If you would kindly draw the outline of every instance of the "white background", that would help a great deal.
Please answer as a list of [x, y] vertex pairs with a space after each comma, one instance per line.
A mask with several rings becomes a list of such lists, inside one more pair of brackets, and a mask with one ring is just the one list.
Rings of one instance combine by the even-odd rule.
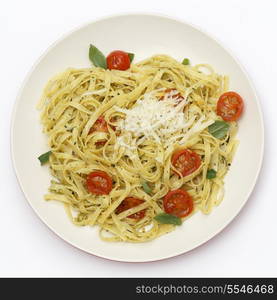
[[[1, 203], [0, 222], [0, 277], [169, 277], [277, 277], [277, 201], [276, 190], [277, 178], [276, 174], [277, 160], [277, 36], [276, 32], [277, 26], [277, 1], [273, 0], [256, 1], [252, 0], [185, 0], [155, 1], [148, 0], [132, 1], [128, 0], [106, 1], [81, 0], [75, 1], [62, 0], [34, 1], [21, 1], [9, 0], [1, 3], [0, 12], [0, 77], [1, 81], [0, 136], [1, 143], [0, 152], [0, 199]], [[59, 238], [46, 227], [34, 213], [21, 192], [14, 173], [10, 156], [10, 119], [17, 92], [24, 78], [33, 64], [49, 45], [66, 33], [76, 27], [100, 17], [124, 12], [156, 12], [179, 18], [196, 25], [210, 33], [229, 48], [239, 58], [251, 77], [258, 92], [262, 106], [265, 122], [265, 131], [266, 135], [264, 163], [256, 186], [249, 200], [237, 218], [222, 232], [206, 244], [186, 254], [166, 260], [152, 263], [123, 263], [110, 261], [95, 257], [74, 248]]]

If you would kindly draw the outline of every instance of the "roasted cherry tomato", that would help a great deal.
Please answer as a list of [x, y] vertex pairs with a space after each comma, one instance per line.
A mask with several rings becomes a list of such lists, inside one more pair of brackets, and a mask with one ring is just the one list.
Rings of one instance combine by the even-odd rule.
[[[143, 203], [145, 201], [140, 199], [132, 197], [126, 197], [117, 208], [116, 210], [116, 214], [118, 214], [124, 211], [137, 206]], [[130, 218], [138, 220], [142, 219], [145, 215], [146, 209], [144, 209], [127, 217]]]
[[[179, 100], [179, 102], [183, 100], [185, 98], [180, 94], [182, 93], [177, 93], [172, 96], [173, 99], [175, 99]], [[175, 91], [177, 92], [177, 90], [172, 88], [168, 88], [163, 92], [166, 94], [171, 93], [169, 92]], [[164, 95], [160, 97], [160, 100], [163, 100], [164, 99]]]
[[177, 217], [182, 218], [188, 216], [193, 210], [193, 202], [192, 198], [186, 191], [181, 189], [177, 189], [169, 192], [168, 193], [164, 198], [163, 203], [164, 209], [166, 213], [173, 215]]
[[125, 70], [126, 70], [130, 68], [130, 59], [128, 53], [127, 53], [123, 51], [117, 50], [112, 52], [106, 57], [107, 65], [108, 69]]
[[201, 160], [200, 156], [196, 153], [188, 149], [183, 149], [174, 153], [172, 157], [172, 164], [182, 175], [184, 177], [192, 173], [199, 168], [201, 164]]
[[[89, 132], [89, 134], [90, 134], [97, 131], [100, 132], [108, 132], [108, 125], [103, 116], [100, 116], [96, 121], [92, 127], [91, 128]], [[96, 145], [105, 145], [106, 141], [107, 140], [101, 140], [96, 142]], [[115, 126], [111, 126], [112, 129], [115, 130], [116, 130]]]
[[217, 103], [217, 115], [221, 116], [224, 121], [236, 121], [240, 116], [243, 110], [243, 100], [240, 95], [234, 92], [230, 91], [225, 93], [221, 95]]
[[90, 192], [94, 194], [100, 195], [109, 194], [112, 189], [112, 179], [106, 172], [102, 171], [98, 170], [100, 171], [95, 171], [90, 173], [87, 177], [87, 182], [86, 180], [87, 187], [89, 191]]
[[89, 134], [95, 132], [95, 131], [102, 132], [108, 132], [108, 127], [107, 123], [104, 118], [103, 116], [100, 116], [96, 121], [92, 127], [90, 129]]

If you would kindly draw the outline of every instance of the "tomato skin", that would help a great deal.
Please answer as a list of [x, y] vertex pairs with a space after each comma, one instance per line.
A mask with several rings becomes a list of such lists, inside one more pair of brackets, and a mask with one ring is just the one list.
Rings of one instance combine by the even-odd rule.
[[87, 177], [86, 183], [88, 191], [94, 194], [101, 195], [108, 195], [112, 189], [112, 179], [106, 172], [102, 171], [98, 170], [100, 171], [95, 171], [90, 173]]
[[[199, 155], [195, 152], [189, 149], [181, 149], [183, 150], [176, 151], [173, 155], [171, 161], [172, 159], [172, 164], [182, 175], [184, 177], [189, 175], [195, 171], [200, 167], [201, 163], [201, 159]], [[178, 175], [178, 174], [175, 170], [174, 172]]]
[[[115, 132], [116, 130], [117, 129], [115, 125], [111, 125], [109, 124], [110, 128], [111, 127]], [[114, 118], [113, 116], [110, 120], [110, 122], [115, 122], [116, 120], [115, 116]]]
[[[103, 132], [108, 133], [108, 125], [106, 121], [103, 116], [100, 116], [96, 121], [92, 127], [90, 128], [89, 133], [90, 134], [97, 131], [98, 132]], [[105, 140], [100, 140], [95, 143], [96, 145], [101, 146], [105, 145], [107, 141]], [[116, 128], [115, 126], [111, 126], [112, 129], [115, 130], [116, 130]]]
[[241, 115], [243, 110], [244, 104], [243, 100], [241, 96], [235, 92], [230, 91], [225, 93], [221, 95], [217, 103], [217, 107], [216, 109], [217, 115], [221, 116], [221, 118], [225, 121], [236, 121]]
[[[133, 207], [137, 206], [145, 202], [146, 201], [137, 198], [131, 197], [126, 197], [117, 208], [116, 210], [116, 214], [118, 214]], [[138, 212], [128, 216], [128, 218], [130, 218], [138, 220], [142, 219], [145, 215], [146, 209], [139, 211]]]
[[106, 59], [108, 69], [113, 70], [111, 69], [122, 70], [126, 70], [130, 68], [130, 59], [128, 53], [125, 52], [120, 50], [115, 50], [108, 55]]
[[95, 122], [93, 125], [90, 129], [89, 134], [90, 134], [96, 131], [101, 132], [108, 132], [108, 127], [107, 123], [104, 118], [103, 116], [100, 116]]
[[[177, 102], [181, 102], [184, 98], [181, 94], [182, 93], [178, 93], [172, 96], [173, 99], [177, 99], [179, 101]], [[173, 91], [177, 91], [177, 90], [172, 88], [168, 88], [163, 92], [166, 94], [167, 94]], [[164, 97], [164, 95], [160, 97], [160, 100], [164, 100], [165, 95]]]
[[94, 144], [97, 146], [104, 146], [105, 145], [107, 141], [105, 140], [102, 140], [98, 141]]
[[176, 189], [178, 190], [173, 190], [169, 192], [168, 193], [164, 198], [163, 203], [164, 209], [166, 213], [173, 215], [177, 217], [182, 218], [187, 216], [193, 211], [193, 207], [194, 207], [192, 198], [186, 191], [181, 189]]

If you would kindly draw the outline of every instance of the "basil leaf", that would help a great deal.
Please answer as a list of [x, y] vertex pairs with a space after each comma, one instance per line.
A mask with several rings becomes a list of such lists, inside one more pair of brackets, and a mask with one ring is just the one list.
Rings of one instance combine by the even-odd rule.
[[130, 59], [130, 63], [132, 63], [133, 60], [135, 55], [134, 53], [128, 53], [129, 59]]
[[143, 189], [147, 194], [151, 194], [152, 190], [151, 189], [147, 183], [146, 181], [142, 181], [141, 184], [143, 188]]
[[96, 67], [100, 67], [106, 69], [107, 69], [106, 57], [104, 55], [101, 51], [94, 46], [92, 45], [90, 45], [89, 52], [89, 58], [94, 65]]
[[211, 169], [207, 171], [206, 179], [207, 177], [207, 179], [211, 179], [215, 178], [217, 173], [214, 169]]
[[182, 62], [183, 65], [189, 65], [190, 63], [190, 62], [188, 58], [184, 58]]
[[160, 223], [164, 224], [168, 224], [181, 225], [182, 223], [181, 219], [173, 215], [165, 213], [162, 213], [157, 215], [153, 218], [156, 220]]
[[229, 129], [230, 125], [227, 123], [223, 121], [215, 121], [214, 123], [209, 126], [208, 125], [208, 130], [210, 134], [214, 136], [216, 138], [221, 139], [225, 137]]
[[42, 165], [48, 162], [49, 160], [50, 155], [52, 152], [53, 151], [49, 151], [39, 156], [38, 158], [40, 161], [41, 165]]

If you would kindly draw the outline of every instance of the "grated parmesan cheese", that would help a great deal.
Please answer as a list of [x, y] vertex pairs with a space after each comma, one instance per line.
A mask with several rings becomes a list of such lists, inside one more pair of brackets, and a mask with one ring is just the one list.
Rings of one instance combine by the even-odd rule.
[[139, 137], [143, 135], [147, 138], [154, 139], [157, 143], [162, 144], [167, 140], [169, 136], [182, 129], [185, 127], [185, 119], [183, 111], [184, 106], [188, 103], [187, 99], [178, 100], [178, 98], [173, 98], [177, 91], [173, 91], [165, 95], [164, 99], [159, 101], [155, 96], [153, 92], [151, 93], [145, 94], [143, 98], [138, 100], [132, 109], [123, 109], [116, 106], [116, 110], [125, 114], [127, 117], [118, 124], [120, 129], [132, 133], [134, 137]]
[[137, 101], [135, 105], [130, 109], [115, 107], [116, 111], [121, 112], [125, 114], [125, 119], [120, 121], [117, 126], [121, 131], [121, 135], [117, 140], [118, 145], [124, 147], [130, 151], [134, 149], [140, 144], [149, 139], [154, 141], [165, 149], [178, 139], [179, 144], [185, 143], [189, 137], [196, 133], [201, 131], [215, 121], [212, 120], [206, 121], [204, 116], [199, 117], [199, 112], [193, 112], [193, 117], [187, 120], [183, 111], [184, 107], [188, 104], [188, 95], [181, 99], [175, 96], [179, 93], [173, 90], [169, 93], [165, 94], [161, 101], [156, 95], [158, 91], [154, 91], [145, 95]]

